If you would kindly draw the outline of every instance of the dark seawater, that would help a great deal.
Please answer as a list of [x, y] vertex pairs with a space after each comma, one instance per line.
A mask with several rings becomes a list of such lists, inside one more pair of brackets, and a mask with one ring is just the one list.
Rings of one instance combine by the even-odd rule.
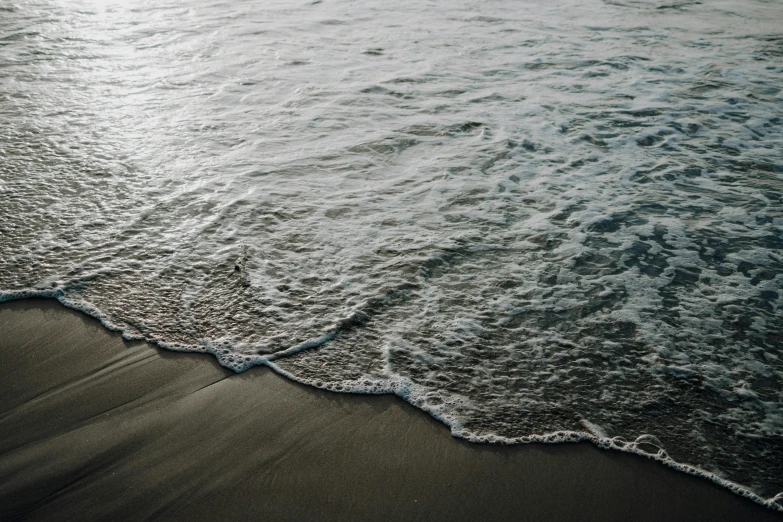
[[455, 435], [478, 441], [520, 442], [589, 439], [607, 447], [642, 453], [767, 500], [783, 490], [783, 5], [778, 1], [555, 1], [357, 2], [36, 1], [0, 2], [0, 300], [47, 295], [90, 313], [127, 336], [178, 350], [210, 352], [236, 372], [263, 363], [298, 381], [333, 390], [397, 394], [448, 424]]

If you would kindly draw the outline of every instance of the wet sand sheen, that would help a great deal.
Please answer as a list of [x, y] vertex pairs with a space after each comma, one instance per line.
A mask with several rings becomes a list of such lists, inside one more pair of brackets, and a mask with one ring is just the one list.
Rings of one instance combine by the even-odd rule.
[[476, 445], [452, 438], [446, 427], [394, 397], [371, 397], [328, 393], [292, 383], [266, 369], [256, 368], [237, 376], [218, 366], [212, 357], [166, 352], [141, 342], [128, 343], [90, 318], [46, 299], [0, 304], [0, 515], [1, 520], [133, 519], [180, 520], [252, 519], [289, 520], [782, 520], [783, 516], [710, 483], [636, 456], [599, 450], [590, 444], [502, 446]]

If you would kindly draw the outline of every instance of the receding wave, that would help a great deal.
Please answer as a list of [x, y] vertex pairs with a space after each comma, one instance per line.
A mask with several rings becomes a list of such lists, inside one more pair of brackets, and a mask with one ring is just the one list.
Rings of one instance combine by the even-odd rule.
[[409, 2], [393, 10], [369, 0], [357, 6], [249, 2], [165, 4], [153, 9], [87, 3], [75, 10], [44, 2], [21, 2], [0, 18], [0, 300], [48, 295], [97, 317], [110, 327], [170, 349], [208, 352], [236, 372], [263, 363], [298, 381], [337, 391], [397, 394], [448, 424], [454, 434], [475, 441], [516, 442], [589, 440], [609, 448], [640, 453], [723, 484], [768, 505], [781, 507], [783, 453], [783, 104], [781, 10], [769, 3], [556, 2], [522, 7], [506, 0], [480, 6], [458, 2], [446, 12]]

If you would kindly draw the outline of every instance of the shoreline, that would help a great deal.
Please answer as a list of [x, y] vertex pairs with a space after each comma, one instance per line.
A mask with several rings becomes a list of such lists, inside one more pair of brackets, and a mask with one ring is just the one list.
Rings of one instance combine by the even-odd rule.
[[99, 321], [50, 299], [24, 299], [0, 303], [0, 352], [6, 357], [0, 373], [0, 519], [180, 519], [251, 518], [341, 520], [466, 520], [470, 519], [597, 520], [783, 520], [783, 513], [744, 498], [715, 483], [627, 452], [602, 450], [590, 443], [502, 445], [477, 444], [452, 437], [448, 427], [393, 395], [368, 396], [329, 392], [293, 382], [265, 367], [256, 367], [238, 375], [224, 368], [210, 355], [166, 351], [142, 341], [124, 341], [119, 333], [107, 330]]

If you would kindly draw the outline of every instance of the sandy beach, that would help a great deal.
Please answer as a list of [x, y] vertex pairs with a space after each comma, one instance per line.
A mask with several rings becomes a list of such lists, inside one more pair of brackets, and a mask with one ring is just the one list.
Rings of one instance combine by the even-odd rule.
[[142, 342], [126, 342], [91, 318], [48, 300], [27, 300], [0, 304], [0, 507], [0, 520], [603, 520], [783, 520], [781, 514], [740, 497], [708, 481], [681, 473], [642, 457], [601, 450], [589, 444], [504, 446], [476, 445], [452, 438], [446, 427], [395, 397], [346, 395], [325, 392], [293, 383], [262, 367], [236, 375], [219, 366], [210, 356], [167, 352]]

